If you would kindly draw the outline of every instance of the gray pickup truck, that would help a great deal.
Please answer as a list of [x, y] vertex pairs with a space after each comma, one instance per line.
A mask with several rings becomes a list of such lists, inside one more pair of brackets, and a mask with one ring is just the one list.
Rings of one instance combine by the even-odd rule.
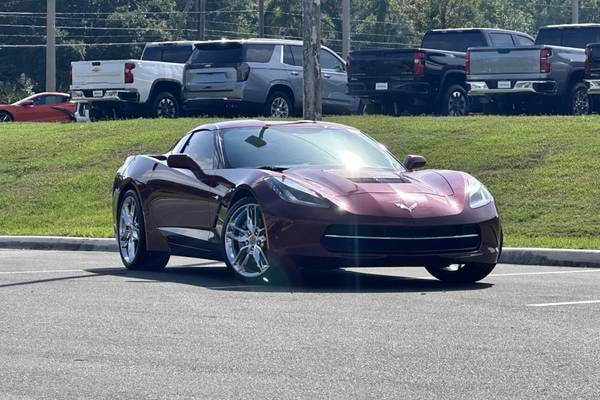
[[558, 112], [566, 114], [588, 114], [591, 110], [591, 103], [584, 80], [585, 48], [588, 43], [600, 42], [600, 24], [579, 24], [577, 25], [554, 25], [540, 28], [533, 46], [482, 48], [470, 48], [467, 54], [466, 68], [467, 72], [467, 81], [470, 86], [469, 96], [480, 97], [483, 102], [496, 107], [502, 113], [521, 113]]

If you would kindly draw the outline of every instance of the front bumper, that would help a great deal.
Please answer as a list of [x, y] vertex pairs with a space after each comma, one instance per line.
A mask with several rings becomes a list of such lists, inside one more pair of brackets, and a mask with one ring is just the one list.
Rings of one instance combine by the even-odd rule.
[[501, 94], [514, 94], [525, 93], [545, 95], [553, 95], [557, 93], [557, 87], [556, 82], [545, 80], [520, 80], [516, 81], [505, 81], [510, 83], [510, 87], [498, 87], [498, 82], [476, 81], [472, 81], [466, 82], [470, 85], [469, 96], [483, 96]]
[[86, 89], [84, 90], [71, 90], [70, 94], [73, 101], [80, 102], [96, 102], [100, 101], [109, 102], [130, 102], [137, 103], [141, 100], [137, 90], [129, 89], [96, 89], [92, 90]]
[[586, 84], [588, 88], [588, 94], [593, 95], [599, 95], [600, 93], [600, 80], [585, 80]]

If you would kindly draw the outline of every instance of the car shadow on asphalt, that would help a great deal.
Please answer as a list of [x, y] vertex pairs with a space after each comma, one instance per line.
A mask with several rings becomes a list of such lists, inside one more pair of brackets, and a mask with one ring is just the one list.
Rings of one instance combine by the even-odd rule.
[[480, 290], [492, 287], [492, 283], [454, 284], [444, 283], [432, 278], [421, 278], [374, 274], [344, 270], [305, 271], [293, 283], [288, 280], [255, 285], [251, 285], [239, 281], [225, 268], [221, 266], [208, 266], [204, 263], [197, 265], [192, 264], [167, 268], [163, 271], [158, 272], [136, 271], [110, 268], [100, 269], [89, 269], [85, 271], [102, 275], [119, 275], [131, 283], [147, 281], [164, 282], [196, 286], [219, 291], [270, 292], [304, 292], [347, 293], [394, 292], [440, 292], [453, 291]]

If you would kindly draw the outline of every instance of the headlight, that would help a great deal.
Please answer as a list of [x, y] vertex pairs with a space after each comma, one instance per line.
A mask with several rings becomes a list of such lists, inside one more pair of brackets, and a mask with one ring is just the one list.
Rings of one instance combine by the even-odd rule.
[[468, 187], [469, 203], [471, 208], [479, 208], [484, 206], [492, 202], [493, 198], [491, 194], [483, 184], [476, 179], [471, 176], [468, 181]]
[[317, 193], [292, 180], [278, 177], [267, 177], [265, 180], [282, 199], [292, 203], [315, 207], [325, 208], [329, 208], [329, 203]]

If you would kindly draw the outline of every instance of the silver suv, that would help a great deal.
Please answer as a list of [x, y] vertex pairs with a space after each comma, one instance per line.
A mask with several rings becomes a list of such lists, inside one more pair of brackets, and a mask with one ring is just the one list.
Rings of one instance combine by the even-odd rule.
[[[303, 78], [302, 55], [303, 50], [301, 41], [270, 39], [248, 39], [211, 41], [197, 43], [191, 57], [185, 65], [183, 84], [183, 101], [186, 109], [208, 112], [224, 108], [241, 112], [256, 112], [275, 117], [283, 117], [300, 112], [302, 108]], [[327, 47], [321, 47], [321, 77], [323, 113], [340, 114], [356, 113], [362, 109], [360, 100], [347, 94], [347, 79], [344, 60]]]

